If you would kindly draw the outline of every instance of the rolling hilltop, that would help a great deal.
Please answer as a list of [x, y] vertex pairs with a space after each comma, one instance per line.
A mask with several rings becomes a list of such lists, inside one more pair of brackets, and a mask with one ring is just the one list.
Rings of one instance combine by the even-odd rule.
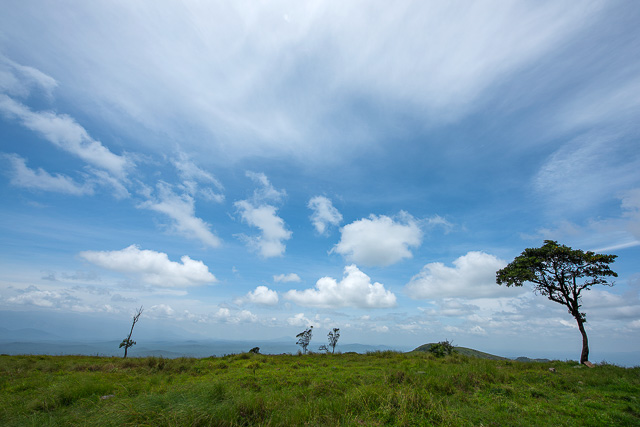
[[[457, 353], [463, 355], [471, 357], [475, 357], [483, 359], [496, 360], [512, 360], [512, 359], [483, 352], [465, 347], [461, 347], [455, 346], [454, 348]], [[526, 357], [519, 357], [514, 360], [524, 362], [549, 362], [549, 359], [533, 359]], [[430, 348], [436, 343], [428, 343], [420, 346], [413, 350], [415, 352], [429, 352]]]

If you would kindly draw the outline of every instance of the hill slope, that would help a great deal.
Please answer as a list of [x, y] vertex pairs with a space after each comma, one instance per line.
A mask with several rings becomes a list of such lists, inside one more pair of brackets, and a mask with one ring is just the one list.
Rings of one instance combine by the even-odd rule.
[[[496, 360], [511, 360], [504, 357], [494, 355], [469, 348], [461, 347], [455, 347], [455, 349], [458, 353], [463, 355], [485, 359]], [[428, 352], [432, 345], [436, 343], [428, 343], [423, 345], [421, 345], [412, 351]]]

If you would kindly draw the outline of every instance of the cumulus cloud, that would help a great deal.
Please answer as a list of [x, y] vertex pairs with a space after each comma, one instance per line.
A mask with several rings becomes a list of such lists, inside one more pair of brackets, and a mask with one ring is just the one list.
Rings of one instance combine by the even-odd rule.
[[310, 218], [314, 226], [319, 234], [326, 234], [330, 225], [337, 226], [341, 222], [343, 218], [339, 211], [333, 206], [331, 200], [323, 196], [317, 196], [310, 199], [308, 206], [309, 209], [314, 210]]
[[380, 308], [392, 307], [396, 305], [396, 298], [393, 293], [385, 289], [383, 284], [376, 282], [371, 284], [371, 279], [354, 265], [345, 267], [343, 278], [339, 282], [330, 277], [324, 277], [318, 280], [314, 288], [301, 291], [291, 290], [285, 294], [285, 298], [292, 301], [301, 306], [324, 307], [330, 308], [337, 307]]
[[277, 215], [277, 208], [265, 202], [270, 201], [278, 202], [287, 194], [282, 190], [276, 190], [271, 184], [265, 175], [260, 173], [247, 172], [247, 176], [259, 184], [260, 188], [256, 189], [251, 200], [241, 200], [234, 204], [244, 222], [251, 226], [259, 229], [262, 233], [257, 236], [240, 235], [250, 247], [258, 252], [264, 258], [283, 256], [286, 249], [285, 241], [291, 238], [292, 232], [287, 229], [283, 219]]
[[416, 220], [406, 212], [401, 212], [396, 219], [383, 215], [379, 216], [373, 215], [354, 222], [345, 226], [341, 229], [341, 240], [331, 251], [340, 254], [348, 260], [360, 264], [371, 266], [387, 266], [413, 256], [410, 249], [417, 247], [421, 244], [423, 234]]
[[261, 235], [257, 236], [242, 236], [248, 242], [249, 246], [256, 250], [265, 258], [275, 257], [283, 255], [286, 249], [284, 241], [291, 238], [292, 232], [286, 229], [284, 220], [277, 215], [277, 208], [270, 205], [264, 205], [256, 206], [245, 200], [234, 203], [244, 221], [249, 225], [257, 228], [261, 231]]
[[170, 261], [167, 254], [150, 250], [141, 250], [137, 245], [133, 245], [118, 251], [82, 251], [79, 256], [92, 263], [106, 269], [139, 277], [145, 284], [161, 287], [186, 287], [197, 286], [217, 281], [214, 275], [210, 273], [208, 267], [201, 261], [192, 260], [189, 256], [181, 256], [181, 263]]
[[278, 283], [299, 282], [301, 281], [301, 278], [295, 273], [288, 273], [290, 274], [286, 274], [274, 275], [273, 278], [274, 282]]
[[242, 323], [253, 323], [258, 320], [257, 316], [250, 311], [246, 310], [233, 311], [225, 307], [217, 309], [219, 310], [212, 315], [213, 320], [229, 323], [235, 324]]
[[277, 305], [279, 300], [277, 292], [272, 290], [265, 286], [258, 286], [255, 290], [248, 293], [243, 297], [237, 300], [238, 303], [243, 303], [247, 302], [255, 304], [266, 305], [270, 306]]
[[293, 316], [294, 317], [288, 317], [287, 322], [290, 326], [307, 327], [312, 325], [313, 323], [311, 320], [306, 317], [305, 317], [304, 313], [298, 313]]
[[210, 231], [210, 225], [200, 218], [195, 216], [195, 202], [192, 196], [188, 194], [177, 195], [168, 183], [160, 182], [157, 184], [158, 196], [156, 199], [151, 199], [140, 204], [139, 207], [152, 210], [166, 215], [173, 220], [172, 226], [173, 231], [188, 238], [194, 238], [199, 240], [204, 244], [211, 247], [219, 247], [221, 243], [220, 239]]
[[471, 251], [453, 261], [453, 268], [438, 262], [425, 265], [420, 273], [413, 277], [405, 288], [406, 293], [413, 299], [442, 298], [458, 297], [471, 299], [498, 296], [504, 296], [518, 288], [508, 288], [496, 285], [496, 271], [507, 265], [507, 262], [487, 253]]
[[35, 170], [28, 167], [25, 159], [15, 154], [6, 154], [1, 156], [9, 161], [11, 169], [6, 172], [10, 175], [10, 180], [11, 184], [20, 187], [61, 193], [73, 195], [82, 195], [93, 194], [94, 191], [92, 186], [86, 183], [81, 184], [76, 182], [71, 178], [67, 176], [59, 174], [52, 175], [41, 168]]
[[58, 114], [49, 111], [43, 112], [34, 112], [28, 107], [4, 94], [0, 94], [0, 111], [9, 117], [17, 119], [27, 128], [40, 134], [47, 140], [57, 147], [70, 153], [80, 158], [91, 165], [107, 170], [119, 178], [124, 178], [128, 169], [132, 166], [131, 160], [125, 156], [115, 155], [100, 142], [93, 139], [84, 128], [77, 123], [72, 117], [64, 114]]

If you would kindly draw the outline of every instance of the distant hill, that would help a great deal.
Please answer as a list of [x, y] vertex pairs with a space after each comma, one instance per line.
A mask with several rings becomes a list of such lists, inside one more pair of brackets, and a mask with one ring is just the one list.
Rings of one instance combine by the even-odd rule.
[[[460, 354], [472, 357], [494, 360], [511, 360], [511, 359], [482, 352], [477, 350], [462, 347], [454, 346], [455, 350]], [[436, 343], [429, 343], [420, 346], [412, 351], [428, 352], [432, 345]]]
[[522, 356], [514, 359], [515, 361], [524, 362], [540, 362], [544, 363], [552, 361], [550, 359], [542, 358], [534, 358], [534, 359]]

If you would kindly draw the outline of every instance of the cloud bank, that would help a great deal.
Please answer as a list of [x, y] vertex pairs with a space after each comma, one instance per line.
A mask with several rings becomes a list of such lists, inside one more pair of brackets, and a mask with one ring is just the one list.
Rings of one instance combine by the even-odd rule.
[[167, 254], [150, 250], [141, 250], [137, 245], [133, 245], [118, 251], [84, 251], [79, 253], [80, 257], [103, 268], [121, 273], [130, 274], [140, 279], [146, 284], [161, 287], [191, 287], [216, 282], [215, 276], [209, 272], [208, 267], [201, 261], [192, 260], [189, 256], [181, 256], [181, 263], [170, 261]]

